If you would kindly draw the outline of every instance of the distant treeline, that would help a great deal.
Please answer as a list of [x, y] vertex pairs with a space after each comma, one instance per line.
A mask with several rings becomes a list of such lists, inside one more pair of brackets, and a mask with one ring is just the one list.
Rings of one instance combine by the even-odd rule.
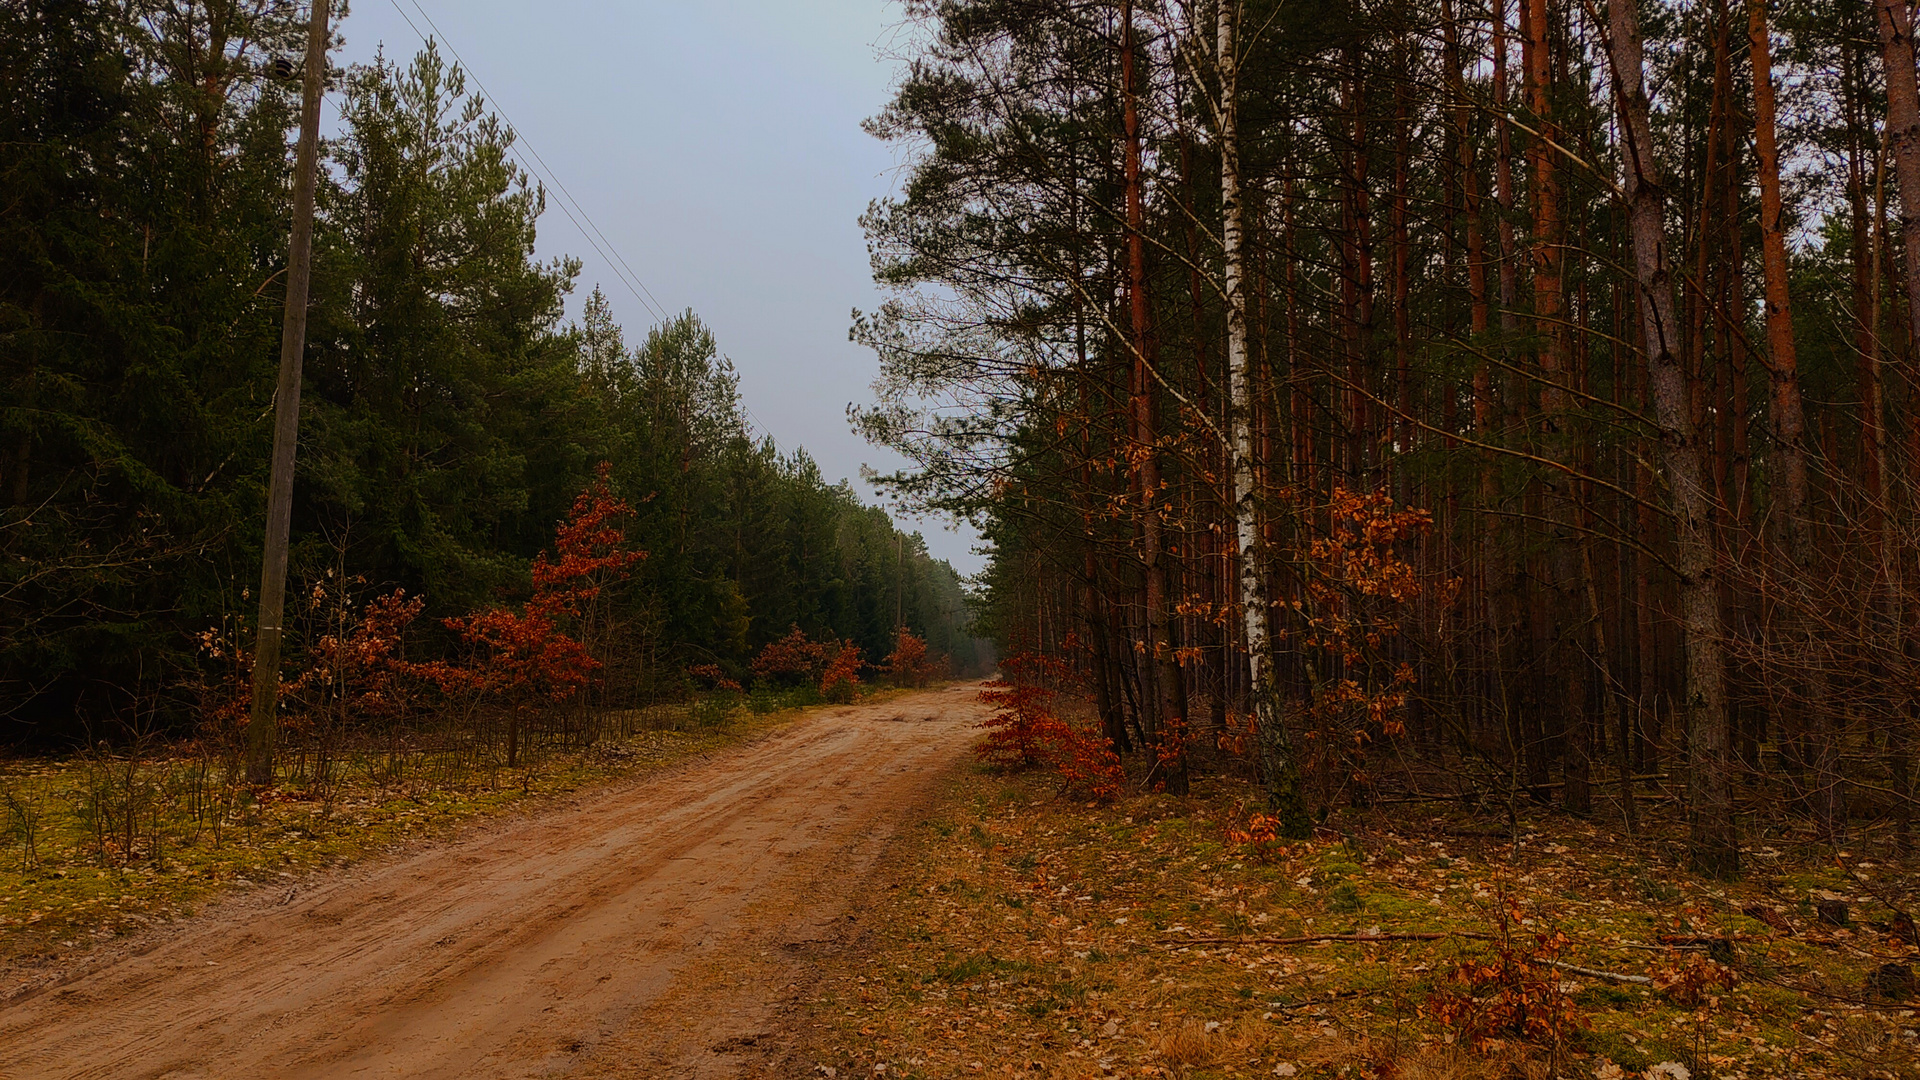
[[[794, 627], [855, 643], [875, 662], [892, 650], [898, 620], [967, 673], [991, 662], [970, 634], [966, 593], [954, 570], [798, 452], [784, 454], [747, 430], [733, 369], [691, 311], [655, 328], [631, 348], [597, 290], [577, 325], [562, 319], [579, 263], [533, 257], [544, 194], [508, 158], [512, 134], [430, 45], [404, 69], [384, 61], [348, 69], [329, 81], [343, 124], [324, 148], [294, 529], [288, 628], [298, 635], [302, 590], [338, 579], [367, 597], [401, 588], [428, 601], [409, 649], [426, 656], [455, 646], [440, 619], [527, 594], [530, 563], [604, 460], [614, 492], [634, 507], [627, 538], [649, 554], [611, 600], [624, 630], [607, 670], [621, 695], [657, 697], [683, 685], [686, 666], [711, 664], [746, 677], [750, 658]], [[299, 83], [274, 73], [299, 67], [306, 9], [290, 3], [164, 6], [27, 0], [0, 5], [0, 730], [7, 742], [69, 740], [137, 719], [143, 729], [191, 730], [206, 677], [206, 632], [244, 638], [255, 605], [289, 224], [290, 147]]]

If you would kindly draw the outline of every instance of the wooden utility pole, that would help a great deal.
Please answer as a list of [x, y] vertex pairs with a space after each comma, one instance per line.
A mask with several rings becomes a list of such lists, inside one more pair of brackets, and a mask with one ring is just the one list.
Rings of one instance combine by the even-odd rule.
[[280, 366], [275, 399], [275, 422], [250, 717], [248, 732], [247, 777], [251, 784], [272, 784], [277, 722], [277, 704], [288, 542], [302, 380], [302, 367], [308, 303], [319, 118], [326, 63], [330, 0], [313, 0], [305, 62], [301, 130], [296, 157], [294, 199]]

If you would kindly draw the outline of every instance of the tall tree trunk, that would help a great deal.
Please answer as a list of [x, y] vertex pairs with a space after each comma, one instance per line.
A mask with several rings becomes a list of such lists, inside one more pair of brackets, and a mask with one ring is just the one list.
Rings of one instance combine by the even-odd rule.
[[[1441, 0], [1447, 74], [1453, 102], [1461, 190], [1469, 313], [1469, 330], [1477, 357], [1471, 378], [1471, 422], [1475, 440], [1483, 446], [1478, 495], [1482, 510], [1491, 510], [1497, 501], [1497, 475], [1494, 458], [1484, 447], [1493, 441], [1493, 376], [1487, 356], [1490, 309], [1486, 269], [1487, 257], [1472, 126], [1474, 106], [1466, 91], [1460, 36], [1460, 23], [1451, 0]], [[1477, 561], [1478, 595], [1483, 606], [1493, 587], [1493, 566], [1498, 554], [1498, 518], [1489, 513], [1482, 515]], [[1497, 653], [1498, 634], [1491, 625], [1490, 612], [1481, 607], [1477, 645], [1483, 664]]]
[[1087, 612], [1092, 636], [1095, 697], [1102, 733], [1112, 743], [1115, 750], [1122, 753], [1131, 752], [1132, 748], [1119, 705], [1113, 692], [1111, 645], [1108, 629], [1109, 616], [1101, 592], [1097, 559], [1090, 542], [1085, 555], [1085, 571], [1088, 582]]
[[1348, 483], [1356, 488], [1371, 487], [1377, 479], [1375, 472], [1384, 460], [1374, 423], [1372, 361], [1375, 345], [1375, 290], [1371, 223], [1370, 160], [1362, 41], [1356, 28], [1346, 44], [1347, 66], [1346, 106], [1349, 113], [1351, 143], [1349, 148], [1346, 199], [1347, 214], [1344, 226], [1351, 305], [1348, 358], [1349, 442]]
[[1873, 0], [1880, 35], [1888, 102], [1886, 132], [1901, 200], [1900, 223], [1904, 259], [1907, 308], [1913, 340], [1920, 341], [1920, 84], [1917, 80], [1915, 52], [1909, 11], [1903, 0]]
[[1707, 488], [1689, 405], [1686, 378], [1676, 352], [1678, 327], [1673, 292], [1673, 274], [1665, 242], [1665, 205], [1650, 120], [1650, 104], [1643, 83], [1643, 52], [1636, 0], [1609, 0], [1612, 64], [1621, 123], [1625, 189], [1651, 386], [1676, 525], [1674, 564], [1680, 580], [1680, 614], [1688, 665], [1684, 703], [1691, 753], [1689, 773], [1690, 859], [1697, 872], [1728, 877], [1739, 871], [1739, 845], [1729, 766], [1723, 642]]
[[[1910, 697], [1893, 689], [1905, 683], [1904, 644], [1899, 638], [1904, 586], [1894, 511], [1894, 481], [1890, 466], [1890, 437], [1886, 428], [1884, 368], [1880, 351], [1862, 357], [1861, 398], [1862, 476], [1868, 479], [1866, 496], [1869, 545], [1874, 557], [1878, 595], [1868, 615], [1868, 674], [1874, 686], [1872, 700], [1884, 709], [1889, 725], [1884, 733], [1890, 743], [1898, 741], [1896, 717], [1905, 713], [1901, 700]], [[1873, 279], [1871, 314], [1876, 324], [1876, 344], [1884, 344], [1888, 337], [1877, 329], [1883, 307], [1882, 288], [1888, 277], [1890, 240], [1886, 209], [1885, 176], [1890, 145], [1885, 145], [1876, 171]], [[1838, 788], [1839, 806], [1844, 824], [1845, 788]]]
[[[1412, 351], [1410, 259], [1411, 255], [1409, 193], [1411, 165], [1412, 107], [1410, 86], [1403, 80], [1395, 85], [1394, 173], [1391, 212], [1393, 280], [1392, 285], [1397, 415], [1395, 419], [1393, 455], [1410, 455], [1414, 449]], [[1403, 35], [1396, 43], [1395, 54], [1400, 70], [1406, 70], [1412, 59]], [[1403, 505], [1411, 500], [1407, 469], [1397, 469], [1400, 480], [1398, 496]]]
[[1169, 793], [1186, 795], [1188, 778], [1185, 748], [1185, 685], [1178, 662], [1170, 609], [1171, 600], [1164, 545], [1162, 507], [1168, 495], [1162, 489], [1154, 403], [1157, 396], [1145, 261], [1144, 203], [1137, 90], [1136, 52], [1131, 3], [1124, 6], [1121, 69], [1124, 99], [1126, 203], [1130, 314], [1134, 360], [1132, 404], [1137, 445], [1133, 447], [1142, 538], [1148, 652], [1159, 721], [1155, 729], [1161, 777]]
[[[1576, 502], [1571, 471], [1575, 432], [1568, 387], [1571, 382], [1564, 283], [1564, 249], [1560, 186], [1552, 144], [1559, 138], [1554, 116], [1549, 7], [1547, 0], [1528, 0], [1523, 56], [1530, 112], [1538, 134], [1528, 149], [1533, 203], [1532, 253], [1535, 329], [1540, 342], [1540, 403], [1545, 456], [1559, 467], [1543, 471], [1541, 478], [1550, 532], [1547, 565], [1551, 589], [1538, 602], [1551, 606], [1541, 617], [1542, 655], [1535, 657], [1547, 673], [1543, 711], [1558, 722], [1567, 748], [1565, 797], [1568, 808], [1583, 814], [1591, 808], [1588, 761], [1583, 753], [1587, 684], [1576, 627], [1584, 622], [1579, 547], [1573, 528]], [[1545, 770], [1535, 767], [1529, 774], [1542, 775]]]
[[[1518, 264], [1514, 226], [1515, 199], [1509, 70], [1509, 22], [1505, 0], [1492, 0], [1492, 91], [1496, 128], [1494, 179], [1496, 234], [1498, 250], [1499, 354], [1508, 361], [1519, 333]], [[1512, 766], [1518, 769], [1522, 750], [1520, 709], [1514, 699], [1513, 637], [1520, 619], [1514, 554], [1505, 536], [1516, 527], [1491, 514], [1488, 518], [1488, 559], [1485, 567], [1489, 632], [1492, 639], [1490, 689], [1495, 696], [1495, 712], [1502, 717], [1503, 735]], [[1490, 511], [1499, 500], [1500, 492], [1492, 490], [1485, 501]], [[1503, 367], [1502, 381], [1511, 386], [1510, 367]]]
[[1507, 119], [1510, 102], [1508, 74], [1509, 48], [1507, 39], [1509, 28], [1504, 0], [1492, 0], [1493, 36], [1492, 89], [1494, 111], [1497, 117], [1497, 153], [1495, 167], [1495, 197], [1498, 204], [1497, 231], [1500, 258], [1498, 278], [1502, 336], [1510, 338], [1517, 330], [1518, 281], [1513, 224], [1514, 196], [1512, 126]]
[[[1209, 671], [1208, 718], [1210, 730], [1217, 734], [1225, 731], [1228, 699], [1229, 637], [1211, 612], [1229, 601], [1218, 555], [1224, 552], [1225, 523], [1222, 519], [1226, 503], [1216, 466], [1226, 458], [1222, 448], [1203, 444], [1199, 451], [1203, 455], [1201, 472], [1209, 478], [1204, 484], [1203, 513], [1196, 507], [1195, 519], [1201, 524], [1191, 541], [1198, 568], [1198, 590], [1209, 612], [1198, 623], [1196, 638], [1207, 661], [1203, 669]], [[1207, 372], [1205, 293], [1198, 223], [1188, 214], [1185, 228], [1189, 266], [1189, 299], [1191, 307], [1194, 361], [1198, 385], [1197, 409], [1207, 419], [1224, 420], [1224, 410], [1213, 410]], [[1183, 121], [1180, 136], [1181, 167], [1190, 205], [1196, 202], [1191, 142]]]
[[[1075, 283], [1073, 332], [1082, 429], [1080, 433], [1080, 489], [1084, 502], [1080, 508], [1084, 533], [1084, 572], [1086, 583], [1084, 610], [1092, 641], [1093, 687], [1101, 729], [1116, 751], [1128, 754], [1132, 749], [1115, 683], [1109, 611], [1099, 559], [1095, 504], [1101, 496], [1094, 479], [1096, 408], [1093, 370], [1089, 362], [1083, 264], [1080, 256], [1083, 249], [1076, 244], [1073, 265]], [[1078, 238], [1082, 227], [1080, 176], [1076, 161], [1069, 170], [1072, 186], [1068, 215], [1071, 233]]]
[[[1888, 100], [1886, 135], [1901, 201], [1900, 222], [1909, 343], [1920, 344], [1920, 79], [1916, 75], [1916, 61], [1910, 13], [1903, 0], [1875, 0], [1876, 21], [1880, 34]], [[1897, 719], [1890, 737], [1894, 742], [1898, 840], [1904, 850], [1910, 831], [1911, 805], [1910, 746], [1915, 735], [1912, 729], [1915, 706], [1911, 689], [1895, 705]], [[1896, 660], [1902, 669], [1899, 685], [1912, 687], [1912, 635], [1908, 632], [1915, 615], [1909, 609], [1914, 603], [1902, 584], [1895, 597], [1894, 634], [1899, 643]], [[1900, 567], [1900, 555], [1891, 555], [1890, 566]], [[1920, 467], [1920, 461], [1912, 461], [1908, 468]], [[1910, 411], [1920, 403], [1908, 402]]]
[[[1752, 340], [1747, 331], [1752, 300], [1747, 288], [1744, 234], [1746, 186], [1739, 164], [1745, 139], [1738, 123], [1725, 126], [1723, 155], [1729, 163], [1723, 174], [1727, 211], [1723, 223], [1727, 247], [1726, 300], [1719, 305], [1722, 338], [1728, 346], [1726, 370], [1732, 386], [1726, 406], [1731, 460], [1726, 547], [1736, 575], [1744, 582], [1753, 579], [1755, 549], [1751, 481], [1751, 381]], [[1760, 674], [1753, 661], [1750, 644], [1742, 644], [1743, 657], [1730, 667], [1729, 716], [1738, 740], [1737, 759], [1745, 771], [1757, 774], [1766, 721], [1764, 710], [1755, 706]], [[1756, 592], [1750, 587], [1728, 586], [1727, 620], [1733, 640], [1745, 643], [1759, 641]]]
[[1239, 581], [1261, 766], [1270, 808], [1277, 817], [1280, 835], [1303, 839], [1311, 831], [1298, 764], [1285, 724], [1268, 621], [1270, 607], [1253, 473], [1253, 425], [1244, 259], [1243, 196], [1239, 173], [1238, 114], [1238, 59], [1234, 28], [1234, 3], [1218, 4], [1216, 39], [1220, 91], [1224, 285], [1226, 294], [1227, 358], [1232, 415], [1230, 453], [1235, 499], [1235, 529], [1240, 551]]
[[1827, 693], [1823, 665], [1803, 662], [1812, 655], [1811, 627], [1813, 598], [1814, 548], [1810, 513], [1803, 399], [1799, 381], [1789, 286], [1790, 276], [1782, 218], [1782, 199], [1775, 105], [1765, 0], [1748, 0], [1748, 29], [1754, 81], [1756, 170], [1761, 199], [1760, 225], [1767, 337], [1772, 453], [1771, 485], [1774, 567], [1785, 583], [1785, 614], [1771, 631], [1778, 640], [1770, 647], [1783, 656], [1801, 658], [1805, 678], [1795, 680], [1799, 694], [1787, 696], [1787, 714], [1780, 717], [1782, 729], [1798, 733], [1809, 725], [1806, 708], [1826, 709]]

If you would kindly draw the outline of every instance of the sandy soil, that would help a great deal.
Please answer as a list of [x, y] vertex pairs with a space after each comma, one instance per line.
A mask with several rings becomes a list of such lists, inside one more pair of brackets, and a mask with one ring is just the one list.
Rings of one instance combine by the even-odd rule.
[[584, 794], [571, 803], [476, 830], [456, 842], [229, 903], [117, 956], [98, 955], [52, 985], [0, 1006], [0, 1078], [163, 1077], [730, 1077], [812, 1071], [784, 1054], [810, 961], [852, 937], [851, 899], [888, 884], [873, 879], [874, 860], [890, 837], [931, 797], [935, 780], [961, 758], [981, 714], [974, 685], [963, 685], [817, 713], [760, 741], [682, 770]]

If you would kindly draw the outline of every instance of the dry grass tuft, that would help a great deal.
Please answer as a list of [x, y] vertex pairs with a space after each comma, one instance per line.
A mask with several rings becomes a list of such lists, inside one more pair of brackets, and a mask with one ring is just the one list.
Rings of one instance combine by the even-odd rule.
[[1160, 1036], [1155, 1047], [1155, 1054], [1163, 1062], [1182, 1069], [1210, 1065], [1216, 1060], [1219, 1040], [1201, 1022], [1189, 1020], [1169, 1029]]
[[1445, 1047], [1431, 1047], [1423, 1049], [1396, 1063], [1395, 1075], [1402, 1080], [1467, 1080], [1484, 1076], [1484, 1069], [1457, 1049]]

